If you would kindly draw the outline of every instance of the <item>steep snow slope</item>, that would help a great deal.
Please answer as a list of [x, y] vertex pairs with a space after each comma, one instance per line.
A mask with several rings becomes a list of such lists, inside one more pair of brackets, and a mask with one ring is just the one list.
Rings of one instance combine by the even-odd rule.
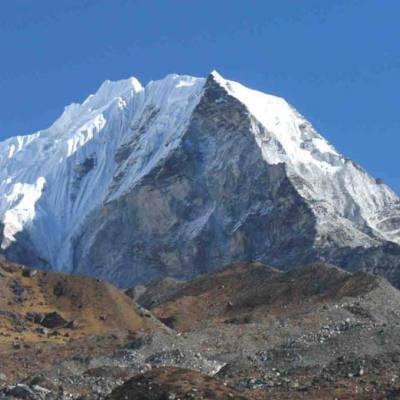
[[[305, 119], [283, 99], [246, 88], [239, 83], [224, 80], [218, 73], [213, 72], [215, 79], [233, 96], [246, 105], [249, 111], [262, 125], [262, 129], [254, 128], [257, 142], [261, 149], [265, 160], [270, 164], [286, 163], [288, 171], [300, 193], [308, 200], [323, 223], [328, 225], [325, 230], [331, 229], [330, 221], [326, 221], [325, 214], [335, 214], [336, 218], [345, 217], [340, 222], [348, 228], [350, 234], [355, 236], [349, 238], [355, 245], [372, 244], [377, 243], [365, 235], [351, 229], [352, 224], [362, 232], [372, 235], [387, 240], [391, 240], [400, 243], [400, 207], [399, 200], [395, 193], [385, 185], [379, 183], [352, 161], [338, 153], [326, 140], [315, 131], [309, 122]], [[322, 235], [324, 229], [320, 226]]]
[[[136, 181], [174, 146], [175, 140], [181, 135], [188, 118], [198, 99], [205, 79], [171, 75], [161, 81], [149, 83], [145, 89], [135, 78], [115, 82], [105, 81], [96, 93], [90, 96], [81, 104], [73, 104], [67, 107], [59, 119], [49, 129], [27, 136], [19, 136], [0, 143], [0, 215], [4, 224], [2, 249], [6, 251], [16, 240], [18, 235], [26, 231], [38, 256], [57, 269], [70, 269], [70, 240], [91, 210], [106, 201], [108, 197], [118, 194], [109, 189], [120, 166], [118, 159], [118, 148], [127, 141], [137, 140], [136, 163], [130, 166], [131, 174], [117, 187], [119, 195], [133, 186]], [[151, 118], [157, 118], [150, 126]]]
[[[327, 259], [348, 267], [373, 270], [391, 263], [389, 278], [395, 279], [400, 238], [400, 203], [398, 197], [385, 185], [372, 178], [355, 163], [339, 154], [306, 120], [283, 99], [252, 90], [212, 72], [207, 79], [171, 75], [142, 87], [135, 78], [114, 82], [107, 81], [81, 104], [71, 104], [50, 128], [31, 135], [12, 138], [0, 144], [0, 219], [4, 227], [1, 247], [8, 257], [21, 262], [108, 278], [123, 285], [161, 275], [190, 276], [238, 259], [257, 259], [284, 267], [301, 262]], [[360, 256], [360, 264], [346, 265], [352, 248], [373, 251], [373, 257]], [[393, 246], [389, 257], [381, 246]]]

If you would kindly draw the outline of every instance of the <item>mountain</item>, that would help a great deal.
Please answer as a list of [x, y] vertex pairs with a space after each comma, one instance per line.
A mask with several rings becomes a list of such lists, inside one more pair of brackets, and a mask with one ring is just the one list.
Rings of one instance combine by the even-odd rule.
[[2, 226], [1, 247], [7, 259], [58, 271], [95, 276], [125, 287], [165, 276], [187, 279], [238, 260], [258, 260], [278, 268], [288, 269], [296, 265], [318, 261], [330, 262], [349, 270], [361, 269], [383, 275], [396, 285], [400, 285], [400, 201], [396, 194], [381, 181], [370, 176], [357, 164], [340, 154], [291, 106], [283, 99], [252, 90], [212, 72], [207, 79], [173, 75], [143, 86], [134, 78], [116, 82], [107, 81], [81, 104], [71, 104], [50, 128], [31, 135], [12, 138], [0, 143], [0, 218]]

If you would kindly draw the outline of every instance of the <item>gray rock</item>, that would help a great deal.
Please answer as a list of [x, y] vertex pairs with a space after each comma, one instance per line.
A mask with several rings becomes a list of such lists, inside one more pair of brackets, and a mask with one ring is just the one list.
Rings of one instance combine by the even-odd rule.
[[7, 389], [6, 392], [7, 395], [12, 396], [16, 398], [24, 399], [35, 400], [37, 397], [32, 389], [28, 386], [24, 384], [17, 384], [16, 386], [12, 386]]

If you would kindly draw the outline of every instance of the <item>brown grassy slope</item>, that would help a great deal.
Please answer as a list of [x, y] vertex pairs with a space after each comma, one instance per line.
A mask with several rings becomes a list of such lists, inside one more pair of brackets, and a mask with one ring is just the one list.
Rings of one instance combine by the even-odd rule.
[[[45, 367], [72, 355], [89, 355], [99, 352], [113, 351], [122, 336], [131, 335], [138, 331], [151, 331], [161, 328], [142, 313], [134, 302], [120, 290], [108, 283], [77, 276], [70, 276], [59, 273], [40, 271], [29, 273], [29, 269], [12, 263], [0, 261], [0, 372], [21, 377], [33, 370]], [[44, 329], [40, 323], [32, 321], [29, 315], [33, 313], [44, 315], [55, 311], [67, 321], [74, 321], [74, 326], [51, 329]]]
[[[2, 332], [7, 332], [7, 327], [12, 332], [14, 327], [13, 320], [20, 318], [26, 321], [26, 329], [22, 330], [19, 336], [25, 336], [32, 340], [40, 340], [41, 336], [33, 332], [39, 325], [26, 320], [26, 315], [30, 312], [42, 313], [57, 312], [67, 320], [74, 320], [79, 325], [77, 329], [68, 330], [70, 337], [79, 337], [86, 335], [101, 334], [116, 328], [135, 331], [147, 327], [148, 323], [140, 314], [136, 305], [121, 291], [106, 282], [75, 276], [71, 276], [60, 273], [38, 271], [33, 277], [23, 276], [24, 267], [5, 262], [0, 262], [0, 304]], [[22, 294], [18, 296], [16, 286], [21, 288]], [[3, 341], [7, 341], [7, 336], [3, 336]]]
[[[153, 313], [164, 320], [171, 321], [176, 329], [183, 331], [212, 323], [223, 322], [230, 318], [262, 318], [284, 313], [296, 313], [301, 305], [306, 304], [308, 308], [311, 304], [337, 301], [343, 298], [360, 296], [373, 290], [381, 283], [380, 279], [364, 273], [351, 274], [333, 266], [322, 264], [309, 266], [287, 272], [283, 272], [267, 267], [260, 263], [237, 263], [213, 274], [198, 278], [173, 291], [170, 296], [164, 296], [166, 301], [152, 309]], [[152, 289], [150, 286], [150, 292], [143, 295], [149, 297]]]

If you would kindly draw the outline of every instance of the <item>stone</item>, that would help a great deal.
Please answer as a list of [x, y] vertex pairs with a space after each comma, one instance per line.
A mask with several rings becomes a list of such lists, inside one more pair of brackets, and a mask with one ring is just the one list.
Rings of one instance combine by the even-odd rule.
[[7, 389], [6, 392], [7, 395], [12, 396], [17, 398], [28, 399], [36, 399], [35, 393], [28, 386], [24, 384], [18, 384], [15, 386], [13, 386]]
[[52, 329], [63, 327], [68, 323], [68, 321], [64, 319], [61, 315], [56, 312], [51, 312], [46, 314], [45, 313], [43, 320], [39, 323], [43, 326], [47, 328]]
[[70, 321], [66, 323], [65, 328], [70, 329], [78, 329], [79, 327], [79, 325], [77, 321], [73, 320]]
[[34, 269], [26, 268], [25, 267], [22, 271], [22, 275], [25, 277], [31, 278], [35, 276], [36, 275], [38, 271]]
[[26, 319], [33, 322], [37, 324], [39, 324], [43, 321], [44, 317], [44, 314], [35, 312], [28, 312], [26, 315]]

